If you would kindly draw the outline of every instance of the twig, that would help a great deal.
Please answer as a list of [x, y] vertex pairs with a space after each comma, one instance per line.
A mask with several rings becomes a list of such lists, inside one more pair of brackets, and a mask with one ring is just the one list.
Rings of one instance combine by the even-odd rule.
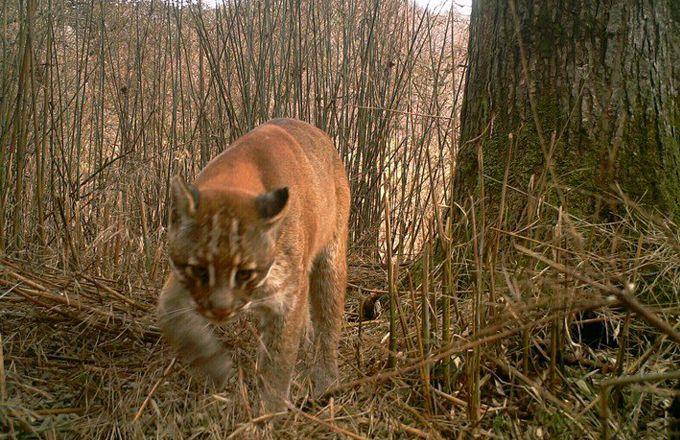
[[6, 378], [4, 366], [3, 343], [3, 339], [0, 333], [0, 398], [3, 402], [7, 400], [6, 387]]
[[639, 315], [649, 324], [668, 336], [671, 340], [680, 345], [680, 334], [675, 331], [668, 322], [664, 321], [651, 311], [645, 307], [633, 297], [628, 294], [625, 290], [603, 284], [589, 278], [561, 264], [555, 262], [516, 243], [515, 248], [521, 252], [548, 265], [561, 272], [613, 295], [626, 307]]
[[326, 427], [332, 431], [336, 433], [342, 434], [348, 437], [359, 440], [367, 440], [367, 438], [345, 429], [337, 426], [329, 422], [312, 415], [304, 412], [299, 409], [293, 405], [289, 405], [289, 408], [300, 415], [314, 422], [322, 425]]
[[173, 358], [169, 364], [164, 370], [162, 375], [154, 385], [146, 397], [133, 419], [133, 423], [137, 421], [148, 404], [153, 395], [162, 382], [169, 374], [176, 361], [176, 358]]
[[276, 417], [287, 414], [287, 412], [283, 412], [269, 413], [255, 418], [248, 422], [241, 425], [232, 432], [226, 439], [229, 440], [236, 438], [242, 438], [238, 436], [246, 429], [250, 426], [263, 422], [264, 422]]
[[602, 422], [601, 437], [604, 440], [609, 439], [609, 394], [612, 388], [642, 382], [657, 382], [665, 380], [669, 380], [680, 379], [680, 370], [676, 370], [668, 373], [654, 373], [646, 375], [625, 376], [603, 381], [601, 384], [601, 388], [599, 396], [595, 401], [599, 399]]
[[514, 327], [504, 331], [472, 341], [464, 343], [453, 343], [444, 350], [404, 367], [345, 383], [334, 387], [328, 390], [324, 395], [329, 395], [340, 390], [347, 389], [373, 382], [380, 382], [419, 369], [424, 365], [432, 364], [448, 357], [454, 354], [463, 352], [476, 347], [507, 338], [531, 326], [534, 326], [546, 319], [543, 319], [532, 323]]

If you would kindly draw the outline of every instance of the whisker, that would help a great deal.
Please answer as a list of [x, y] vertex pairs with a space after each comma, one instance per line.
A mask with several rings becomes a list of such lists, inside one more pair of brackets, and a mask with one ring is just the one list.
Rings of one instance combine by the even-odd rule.
[[190, 311], [194, 309], [194, 307], [185, 307], [183, 308], [175, 309], [163, 314], [164, 318], [166, 316], [171, 316]]
[[249, 302], [246, 306], [247, 306], [247, 309], [244, 305], [244, 310], [246, 310], [254, 307], [260, 304], [262, 304], [271, 301], [271, 298], [267, 297], [268, 298], [262, 298], [257, 300], [253, 300]]

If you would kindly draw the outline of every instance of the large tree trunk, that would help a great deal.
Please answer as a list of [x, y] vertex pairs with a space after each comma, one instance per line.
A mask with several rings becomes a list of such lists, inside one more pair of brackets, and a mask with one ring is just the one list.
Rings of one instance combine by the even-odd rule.
[[[524, 191], [543, 182], [560, 184], [562, 197], [571, 211], [580, 213], [611, 212], [612, 205], [600, 202], [599, 196], [618, 184], [628, 196], [660, 210], [664, 214], [680, 220], [680, 147], [678, 137], [680, 118], [678, 92], [680, 72], [680, 3], [676, 0], [623, 0], [601, 1], [579, 0], [477, 0], [473, 6], [470, 29], [468, 74], [462, 116], [462, 133], [455, 186], [457, 200], [465, 200], [471, 193], [479, 195], [480, 183], [479, 150], [483, 153], [484, 191], [489, 208], [497, 207], [508, 155], [509, 133], [513, 134], [513, 150], [509, 165], [509, 185]], [[515, 190], [508, 192], [509, 215], [516, 218], [523, 211]], [[546, 160], [544, 150], [550, 150], [554, 140], [552, 172], [544, 174]]]

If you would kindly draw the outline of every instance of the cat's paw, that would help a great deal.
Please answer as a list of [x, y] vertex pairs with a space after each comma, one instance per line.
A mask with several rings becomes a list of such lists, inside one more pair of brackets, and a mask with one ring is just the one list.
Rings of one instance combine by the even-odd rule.
[[330, 389], [338, 383], [338, 378], [337, 369], [330, 368], [325, 370], [319, 369], [313, 372], [312, 377], [313, 386], [312, 395], [315, 400], [319, 400]]
[[200, 358], [195, 360], [192, 365], [200, 373], [204, 376], [219, 390], [225, 387], [231, 374], [233, 367], [233, 363], [227, 352], [220, 352], [207, 358]]

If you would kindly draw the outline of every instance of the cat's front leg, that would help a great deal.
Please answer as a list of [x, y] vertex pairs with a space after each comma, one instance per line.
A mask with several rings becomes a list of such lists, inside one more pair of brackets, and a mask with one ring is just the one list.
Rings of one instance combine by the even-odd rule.
[[193, 299], [187, 290], [171, 276], [165, 284], [162, 290], [157, 309], [159, 327], [162, 334], [173, 347], [181, 360], [187, 363], [194, 369], [211, 380], [214, 385], [219, 388], [223, 387], [227, 380], [231, 371], [232, 363], [231, 358], [221, 342], [214, 334], [207, 319], [198, 313]]
[[258, 384], [260, 400], [260, 410], [267, 413], [278, 412], [285, 410], [289, 396], [290, 386], [299, 349], [302, 334], [306, 323], [308, 284], [306, 277], [301, 277], [300, 281], [294, 284], [287, 293], [280, 293], [287, 296], [286, 301], [288, 305], [283, 313], [268, 313], [263, 316], [260, 324], [261, 344], [257, 362]]

